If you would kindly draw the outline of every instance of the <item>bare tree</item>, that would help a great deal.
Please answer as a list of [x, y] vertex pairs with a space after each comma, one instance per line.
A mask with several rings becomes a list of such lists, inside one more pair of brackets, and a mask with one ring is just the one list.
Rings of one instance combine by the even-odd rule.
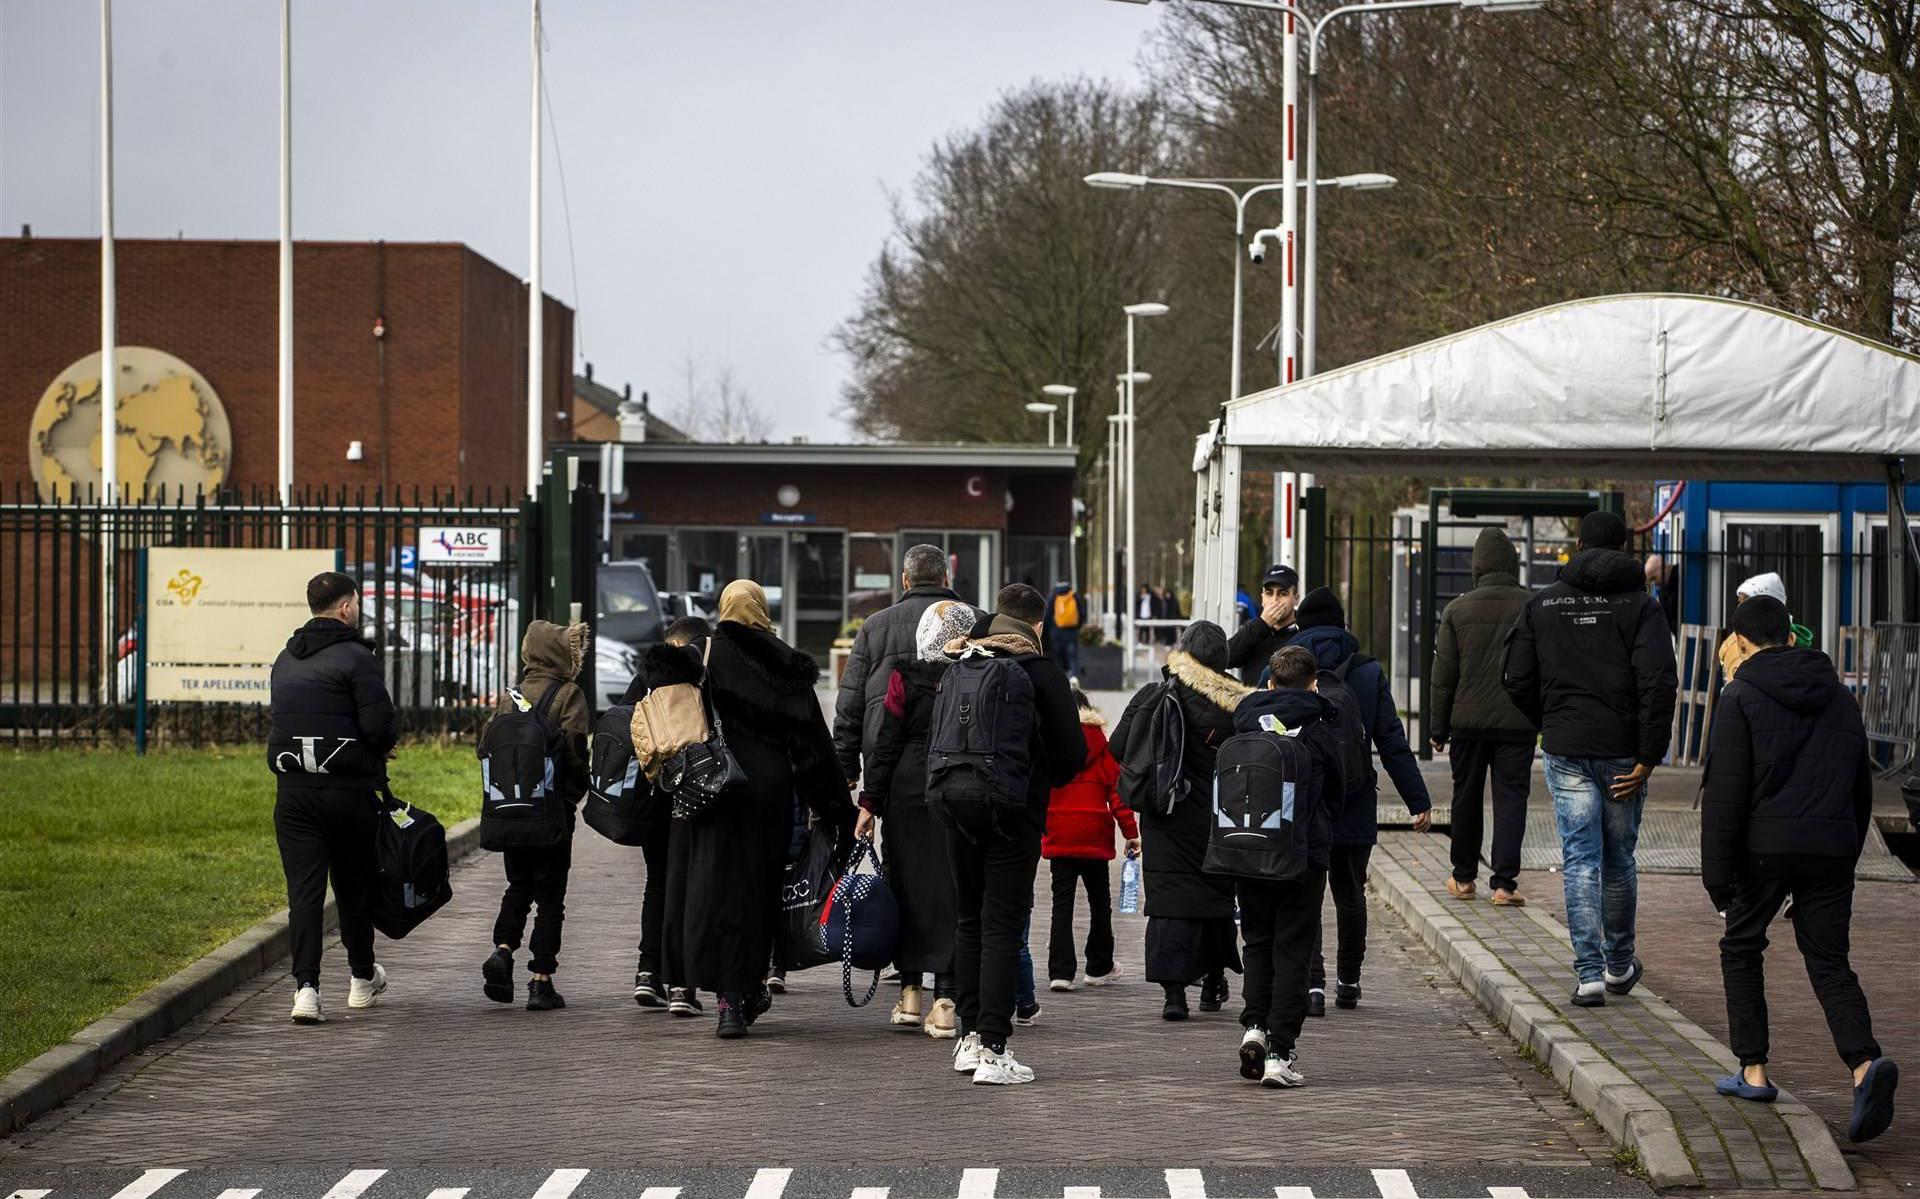
[[682, 362], [680, 393], [675, 402], [675, 419], [682, 429], [699, 440], [728, 443], [764, 442], [772, 435], [773, 419], [739, 382], [730, 366], [705, 373], [690, 352]]

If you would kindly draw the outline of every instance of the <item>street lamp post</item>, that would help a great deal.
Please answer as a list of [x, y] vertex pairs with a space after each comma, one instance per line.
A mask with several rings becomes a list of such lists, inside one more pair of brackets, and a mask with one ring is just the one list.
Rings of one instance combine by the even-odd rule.
[[1137, 641], [1135, 594], [1137, 590], [1137, 546], [1136, 537], [1137, 483], [1135, 450], [1137, 417], [1136, 390], [1139, 379], [1136, 367], [1136, 320], [1166, 315], [1171, 310], [1167, 304], [1156, 302], [1143, 302], [1124, 306], [1123, 311], [1127, 317], [1126, 336], [1127, 372], [1123, 378], [1126, 410], [1123, 425], [1127, 481], [1126, 506], [1126, 575], [1124, 596], [1127, 607], [1124, 670], [1125, 683], [1130, 689], [1134, 681], [1134, 659]]
[[1058, 410], [1058, 406], [1051, 403], [1036, 401], [1025, 404], [1026, 411], [1037, 415], [1043, 414], [1047, 416], [1048, 446], [1052, 448], [1055, 444], [1055, 432], [1054, 415]]
[[1049, 384], [1042, 387], [1043, 394], [1065, 400], [1066, 405], [1066, 445], [1077, 446], [1074, 419], [1074, 399], [1077, 393], [1077, 388], [1069, 385], [1059, 384]]

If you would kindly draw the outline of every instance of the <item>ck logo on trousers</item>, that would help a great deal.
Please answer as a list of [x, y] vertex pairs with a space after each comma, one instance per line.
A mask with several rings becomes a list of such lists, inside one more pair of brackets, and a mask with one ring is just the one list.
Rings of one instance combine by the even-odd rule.
[[[277, 773], [294, 773], [329, 774], [328, 765], [356, 738], [295, 737], [300, 746], [297, 754], [291, 750], [284, 750], [275, 755], [273, 767]], [[332, 750], [323, 750], [328, 743], [333, 743]]]

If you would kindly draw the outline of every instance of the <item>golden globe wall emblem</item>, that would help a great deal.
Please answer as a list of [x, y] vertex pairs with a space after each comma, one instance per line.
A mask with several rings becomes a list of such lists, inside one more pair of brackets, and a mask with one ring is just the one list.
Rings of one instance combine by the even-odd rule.
[[[144, 494], [213, 492], [227, 479], [230, 464], [231, 430], [224, 407], [209, 382], [183, 360], [151, 347], [126, 346], [118, 348], [117, 414], [117, 472], [123, 498], [136, 503]], [[64, 369], [45, 390], [31, 418], [28, 458], [43, 501], [69, 502], [101, 491], [100, 353], [95, 351]]]

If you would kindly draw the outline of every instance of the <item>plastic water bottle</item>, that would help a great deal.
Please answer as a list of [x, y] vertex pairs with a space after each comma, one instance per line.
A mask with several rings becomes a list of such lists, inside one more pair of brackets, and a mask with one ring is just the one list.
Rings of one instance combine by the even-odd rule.
[[1121, 914], [1137, 914], [1139, 910], [1140, 892], [1140, 866], [1137, 858], [1130, 853], [1123, 865], [1118, 909]]

